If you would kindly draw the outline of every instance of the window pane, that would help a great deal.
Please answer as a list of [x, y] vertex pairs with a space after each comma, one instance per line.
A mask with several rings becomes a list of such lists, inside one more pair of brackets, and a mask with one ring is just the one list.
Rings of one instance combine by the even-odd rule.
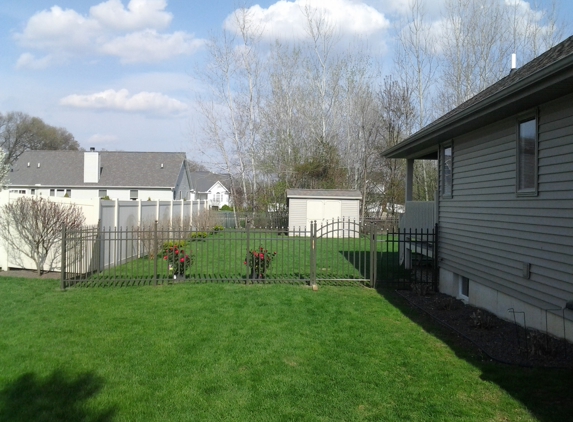
[[130, 199], [138, 199], [138, 190], [130, 190]]
[[519, 128], [518, 153], [518, 191], [527, 190], [535, 190], [536, 162], [536, 120], [533, 119], [528, 121], [520, 123]]
[[443, 149], [442, 166], [442, 194], [446, 196], [452, 196], [452, 148], [448, 147]]

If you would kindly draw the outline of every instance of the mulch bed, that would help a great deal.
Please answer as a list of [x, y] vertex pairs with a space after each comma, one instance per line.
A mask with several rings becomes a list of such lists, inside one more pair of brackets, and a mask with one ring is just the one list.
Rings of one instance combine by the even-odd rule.
[[[412, 306], [420, 308], [450, 330], [469, 341], [479, 349], [479, 354], [485, 359], [516, 365], [538, 367], [573, 368], [573, 344], [535, 330], [527, 330], [511, 321], [502, 320], [489, 312], [466, 304], [450, 296], [439, 293], [428, 293], [423, 295], [412, 291], [398, 291], [397, 293], [408, 301]], [[523, 319], [523, 315], [516, 315], [516, 320]]]

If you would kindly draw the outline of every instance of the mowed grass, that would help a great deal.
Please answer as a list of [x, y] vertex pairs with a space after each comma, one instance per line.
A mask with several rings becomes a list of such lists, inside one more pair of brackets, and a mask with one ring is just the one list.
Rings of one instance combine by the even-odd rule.
[[[311, 239], [307, 237], [286, 236], [277, 233], [251, 232], [248, 240], [245, 231], [229, 231], [213, 234], [202, 240], [188, 241], [184, 247], [185, 253], [191, 253], [194, 262], [186, 272], [187, 277], [198, 280], [220, 279], [225, 280], [244, 280], [250, 276], [250, 268], [244, 264], [248, 250], [257, 250], [261, 247], [271, 253], [276, 252], [276, 256], [265, 274], [267, 280], [308, 280], [310, 276]], [[316, 242], [316, 255], [317, 279], [366, 280], [370, 279], [369, 266], [370, 241], [368, 237], [354, 238], [319, 238]], [[154, 272], [154, 260], [146, 256], [91, 276], [89, 280], [93, 281], [110, 279], [135, 279], [152, 280]], [[398, 243], [388, 243], [382, 236], [377, 244], [378, 253], [398, 251]], [[169, 279], [168, 269], [169, 263], [163, 260], [160, 253], [157, 265], [158, 279]]]
[[[61, 293], [56, 281], [0, 279], [0, 421], [292, 421], [360, 421], [495, 420], [504, 421], [535, 420], [524, 405], [494, 382], [484, 379], [484, 369], [469, 359], [461, 358], [447, 344], [421, 327], [374, 290], [363, 288], [325, 287], [316, 292], [304, 286], [284, 285], [191, 284], [151, 287], [72, 289]], [[498, 377], [505, 382], [514, 369], [494, 366], [487, 378]]]

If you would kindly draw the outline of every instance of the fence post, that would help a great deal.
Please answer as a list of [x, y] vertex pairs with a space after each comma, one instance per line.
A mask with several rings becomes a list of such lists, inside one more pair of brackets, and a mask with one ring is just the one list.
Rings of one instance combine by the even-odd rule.
[[159, 253], [158, 246], [158, 220], [155, 220], [154, 225], [154, 286], [157, 286], [157, 282], [158, 274], [157, 270], [158, 266], [158, 257]]
[[[247, 242], [247, 249], [246, 256], [249, 257], [250, 245], [250, 222], [248, 218], [246, 218], [245, 223], [246, 232]], [[250, 274], [247, 274], [245, 284], [248, 284]]]
[[316, 221], [311, 221], [310, 224], [311, 241], [310, 262], [310, 284], [313, 288], [316, 284], [316, 225], [317, 225]]
[[376, 239], [377, 233], [377, 227], [375, 223], [371, 221], [370, 226], [370, 286], [375, 289], [376, 288], [377, 270], [377, 237]]
[[61, 291], [65, 290], [66, 268], [66, 226], [62, 227], [62, 234], [61, 249], [62, 247], [61, 256]]
[[433, 244], [433, 272], [432, 276], [433, 280], [432, 286], [434, 291], [438, 291], [438, 286], [439, 282], [438, 278], [439, 272], [438, 262], [439, 264], [438, 255], [438, 247], [439, 235], [438, 237], [439, 232], [438, 223], [435, 223], [434, 227]]

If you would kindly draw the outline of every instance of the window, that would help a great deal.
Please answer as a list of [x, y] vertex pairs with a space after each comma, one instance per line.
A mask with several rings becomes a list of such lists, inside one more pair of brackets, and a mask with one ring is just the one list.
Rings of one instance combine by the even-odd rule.
[[98, 193], [98, 197], [101, 198], [107, 197], [108, 196], [107, 194], [107, 190], [105, 189], [100, 189]]
[[130, 190], [130, 199], [134, 200], [138, 199], [138, 190]]
[[35, 195], [36, 193], [36, 189], [32, 188], [30, 191], [31, 195]]
[[65, 194], [64, 196], [68, 198], [72, 197], [71, 196], [71, 189], [67, 189], [65, 190]]
[[518, 129], [517, 152], [517, 193], [521, 195], [535, 195], [537, 192], [537, 120], [535, 117], [524, 121], [519, 122]]
[[50, 196], [55, 196], [55, 189], [50, 189]]
[[452, 145], [442, 148], [441, 167], [442, 197], [452, 197]]
[[57, 189], [56, 192], [56, 196], [59, 197], [64, 197], [66, 193], [66, 190], [64, 189]]

